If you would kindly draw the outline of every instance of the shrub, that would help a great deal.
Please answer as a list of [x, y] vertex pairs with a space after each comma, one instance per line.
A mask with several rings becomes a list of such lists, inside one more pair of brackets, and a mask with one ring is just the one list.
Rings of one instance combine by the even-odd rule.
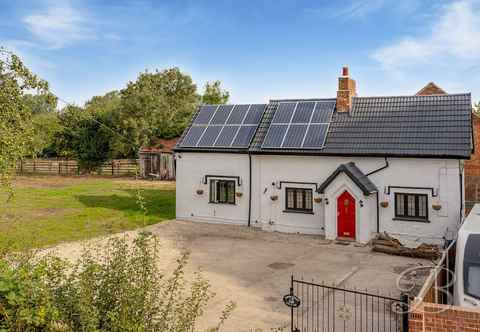
[[[173, 272], [168, 277], [162, 275], [158, 267], [158, 246], [154, 236], [145, 232], [137, 236], [131, 244], [126, 238], [114, 237], [103, 247], [96, 250], [85, 248], [80, 259], [72, 264], [53, 255], [35, 255], [28, 253], [9, 255], [0, 261], [0, 331], [172, 331], [179, 332], [193, 331], [198, 318], [202, 316], [205, 306], [213, 295], [207, 282], [198, 272], [190, 283], [185, 281], [184, 272], [188, 259], [187, 252], [181, 255]], [[234, 308], [234, 304], [228, 304], [217, 326], [211, 331], [219, 331], [224, 321]]]

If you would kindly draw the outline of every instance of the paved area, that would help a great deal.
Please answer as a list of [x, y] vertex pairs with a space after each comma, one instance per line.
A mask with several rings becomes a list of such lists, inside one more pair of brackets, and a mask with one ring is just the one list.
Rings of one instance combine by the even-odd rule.
[[[220, 225], [179, 221], [170, 221], [147, 227], [159, 237], [161, 248], [161, 262], [167, 271], [174, 266], [175, 259], [183, 249], [192, 252], [187, 273], [200, 270], [209, 281], [216, 296], [210, 303], [207, 311], [200, 322], [200, 330], [216, 323], [224, 306], [231, 300], [237, 303], [237, 308], [223, 330], [228, 331], [252, 331], [258, 328], [268, 332], [272, 328], [285, 326], [289, 321], [289, 309], [282, 303], [282, 296], [288, 293], [291, 275], [311, 281], [340, 284], [343, 286], [360, 288], [386, 295], [399, 296], [399, 291], [395, 285], [399, 273], [416, 265], [428, 265], [429, 261], [370, 252], [370, 247], [358, 247], [353, 244], [345, 245], [333, 243], [316, 236], [271, 233], [240, 226]], [[63, 256], [74, 257], [80, 253], [81, 245], [65, 244], [57, 248]]]

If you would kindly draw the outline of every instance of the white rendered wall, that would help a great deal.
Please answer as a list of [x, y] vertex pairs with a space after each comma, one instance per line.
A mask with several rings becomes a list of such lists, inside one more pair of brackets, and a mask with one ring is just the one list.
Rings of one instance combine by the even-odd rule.
[[[460, 216], [459, 160], [393, 158], [389, 158], [389, 167], [369, 177], [380, 190], [380, 201], [388, 200], [390, 205], [386, 208], [379, 207], [380, 217], [380, 232], [386, 231], [410, 245], [415, 245], [422, 241], [434, 243], [440, 243], [447, 230], [456, 231]], [[334, 190], [335, 185], [339, 186], [337, 179], [326, 192], [324, 197], [329, 199], [329, 205], [325, 205], [325, 199], [320, 203], [314, 203], [314, 215], [284, 213], [285, 191], [283, 185], [281, 190], [277, 189], [280, 181], [316, 182], [321, 184], [340, 164], [352, 161], [366, 174], [384, 165], [384, 158], [311, 157], [303, 156], [286, 156], [254, 155], [253, 195], [254, 201], [261, 202], [252, 207], [252, 222], [262, 225], [266, 229], [288, 232], [311, 233], [324, 233], [326, 226], [330, 225], [327, 237], [333, 237], [337, 230], [331, 226], [336, 224], [336, 197], [339, 193]], [[428, 194], [429, 223], [394, 220], [394, 192], [409, 192]], [[360, 225], [361, 231], [371, 232], [370, 236], [359, 234], [358, 240], [363, 241], [371, 237], [376, 230], [376, 198], [372, 195], [365, 199], [363, 208], [357, 209], [362, 224], [357, 224], [357, 231]], [[432, 196], [429, 190], [398, 189], [392, 188], [389, 196], [382, 194], [387, 186], [431, 187], [440, 193], [438, 199], [442, 207], [440, 211], [433, 210], [432, 205], [437, 199]], [[270, 198], [273, 194], [279, 197], [278, 201], [272, 202]], [[358, 198], [358, 192], [351, 192]], [[342, 181], [351, 187], [348, 181]], [[305, 185], [311, 189], [315, 186]]]
[[[206, 153], [177, 153], [176, 158], [177, 171], [176, 176], [176, 215], [177, 219], [196, 221], [226, 223], [247, 225], [248, 220], [249, 166], [248, 155], [242, 154]], [[219, 204], [209, 203], [209, 183], [203, 184], [203, 177], [207, 175], [240, 176], [241, 186], [236, 185], [236, 191], [243, 193], [242, 197], [235, 197], [236, 205], [226, 204]], [[202, 195], [197, 195], [197, 190], [204, 190]]]
[[[355, 198], [358, 204], [363, 201], [363, 207], [357, 206], [356, 240], [362, 242], [368, 241], [377, 231], [376, 202], [375, 195], [365, 196], [347, 176], [339, 176], [327, 189], [323, 197], [322, 203], [314, 203], [313, 214], [306, 214], [285, 212], [285, 187], [303, 187], [315, 189], [314, 185], [284, 185], [278, 190], [280, 181], [321, 183], [341, 164], [353, 161], [366, 174], [383, 166], [385, 162], [383, 158], [355, 158], [341, 157], [252, 155], [252, 208], [251, 219], [252, 225], [275, 231], [312, 234], [325, 234], [327, 238], [336, 238], [336, 198], [347, 188]], [[461, 210], [460, 201], [459, 161], [439, 159], [389, 158], [390, 167], [373, 174], [369, 177], [379, 190], [379, 201], [389, 201], [388, 208], [379, 207], [380, 217], [380, 232], [386, 231], [409, 245], [417, 245], [421, 242], [440, 243], [447, 231], [451, 231], [450, 237], [456, 232]], [[209, 153], [184, 153], [177, 154], [177, 218], [195, 221], [216, 222], [247, 225], [248, 220], [249, 166], [248, 155], [244, 154]], [[413, 193], [428, 194], [429, 223], [394, 220], [394, 192]], [[232, 176], [240, 176], [242, 185], [236, 189], [244, 194], [241, 198], [236, 197], [236, 205], [209, 203], [209, 187], [201, 182], [206, 174]], [[438, 198], [433, 197], [430, 190], [392, 188], [389, 195], [383, 194], [388, 186], [419, 187], [433, 187], [438, 194]], [[432, 204], [438, 202], [442, 207], [438, 212], [433, 209]], [[200, 188], [205, 192], [201, 196], [195, 192]], [[278, 196], [278, 200], [272, 201], [270, 196]], [[324, 203], [328, 197], [329, 205]], [[314, 193], [314, 197], [320, 196]]]

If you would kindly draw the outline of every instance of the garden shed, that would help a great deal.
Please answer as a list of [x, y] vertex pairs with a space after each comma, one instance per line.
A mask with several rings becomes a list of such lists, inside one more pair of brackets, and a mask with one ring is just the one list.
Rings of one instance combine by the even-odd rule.
[[172, 139], [159, 139], [155, 142], [154, 146], [144, 147], [139, 151], [140, 171], [140, 175], [144, 178], [148, 178], [156, 180], [175, 180], [175, 161], [173, 151], [172, 151], [177, 141], [177, 137]]

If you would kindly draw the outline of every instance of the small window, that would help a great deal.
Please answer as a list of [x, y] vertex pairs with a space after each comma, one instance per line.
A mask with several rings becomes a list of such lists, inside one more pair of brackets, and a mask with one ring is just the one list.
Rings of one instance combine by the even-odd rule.
[[312, 189], [298, 188], [286, 188], [286, 210], [290, 211], [309, 212], [313, 212], [313, 203], [312, 205], [313, 198], [313, 194]]
[[404, 219], [424, 221], [428, 221], [428, 196], [424, 194], [417, 194], [395, 193], [395, 217], [399, 219]]
[[235, 181], [231, 180], [216, 180], [212, 179], [210, 182], [210, 203], [231, 204], [235, 204]]

